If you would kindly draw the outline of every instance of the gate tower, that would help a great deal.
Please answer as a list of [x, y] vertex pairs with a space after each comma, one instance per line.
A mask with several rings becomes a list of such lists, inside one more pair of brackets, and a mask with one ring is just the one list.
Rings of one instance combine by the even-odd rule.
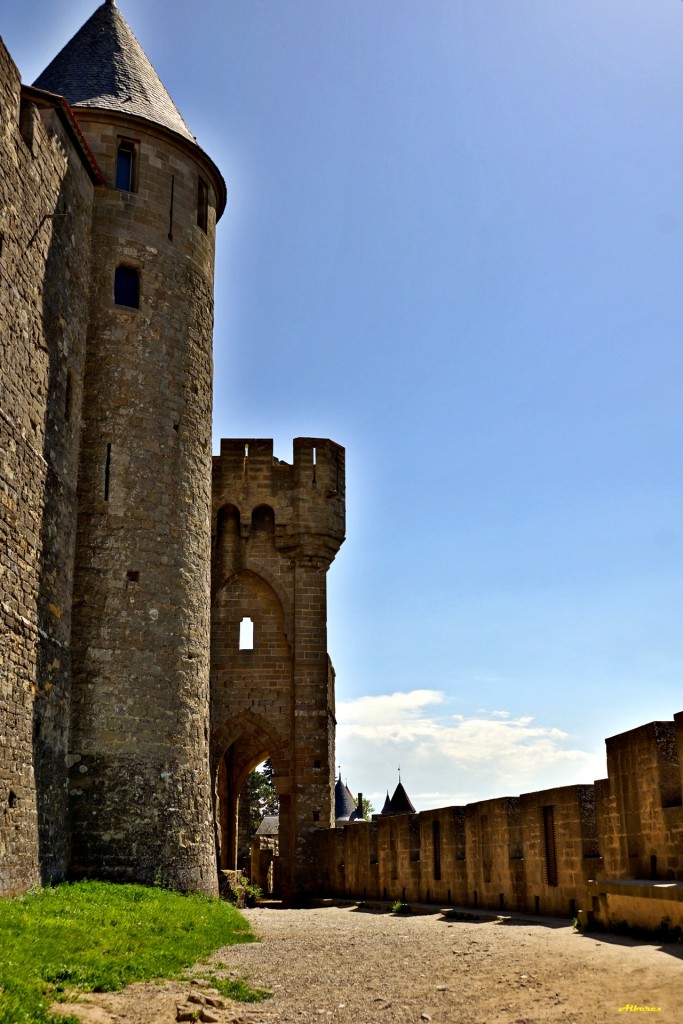
[[220, 453], [213, 461], [213, 523], [211, 677], [212, 757], [217, 780], [221, 867], [229, 869], [237, 867], [241, 791], [250, 770], [270, 756], [279, 798], [279, 853], [275, 874], [277, 892], [286, 897], [303, 890], [312, 873], [309, 835], [334, 824], [334, 673], [327, 651], [327, 571], [345, 537], [345, 449], [328, 439], [296, 438], [292, 465], [273, 457], [273, 440], [251, 439], [222, 439]]

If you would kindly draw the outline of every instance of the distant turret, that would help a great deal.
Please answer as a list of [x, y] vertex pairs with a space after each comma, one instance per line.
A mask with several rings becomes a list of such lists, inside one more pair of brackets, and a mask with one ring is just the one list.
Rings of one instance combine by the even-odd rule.
[[402, 814], [416, 813], [415, 809], [402, 783], [399, 781], [397, 786], [387, 808], [386, 801], [382, 813], [383, 816], [390, 816]]
[[342, 782], [341, 772], [335, 784], [335, 822], [344, 822], [348, 821], [355, 810], [355, 802], [352, 794], [347, 785]]

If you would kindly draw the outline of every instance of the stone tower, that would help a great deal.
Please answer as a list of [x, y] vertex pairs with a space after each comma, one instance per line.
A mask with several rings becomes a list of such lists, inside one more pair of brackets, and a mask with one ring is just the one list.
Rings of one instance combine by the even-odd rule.
[[213, 766], [217, 776], [218, 803], [217, 814], [222, 868], [236, 867], [240, 793], [250, 770], [270, 756], [280, 802], [279, 853], [275, 884], [284, 896], [302, 889], [310, 869], [307, 839], [313, 831], [334, 825], [334, 674], [327, 652], [326, 573], [345, 536], [345, 450], [330, 440], [295, 438], [293, 465], [274, 459], [272, 440], [222, 440], [220, 455], [213, 459], [211, 701]]
[[37, 80], [36, 88], [66, 97], [104, 177], [104, 186], [94, 190], [90, 308], [84, 371], [73, 608], [69, 802], [71, 875], [150, 881], [159, 873], [182, 889], [216, 890], [215, 849], [209, 767], [209, 695], [211, 432], [214, 231], [225, 204], [225, 185], [215, 165], [199, 147], [113, 1], [104, 2]]

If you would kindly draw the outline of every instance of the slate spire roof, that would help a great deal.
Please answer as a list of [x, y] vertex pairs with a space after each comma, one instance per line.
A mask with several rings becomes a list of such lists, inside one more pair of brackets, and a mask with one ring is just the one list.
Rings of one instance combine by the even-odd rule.
[[165, 127], [194, 142], [194, 138], [132, 31], [112, 0], [105, 0], [36, 80], [33, 86], [63, 96], [71, 106], [96, 108], [140, 117]]
[[388, 811], [383, 810], [382, 814], [391, 815], [395, 815], [411, 813], [416, 813], [413, 805], [402, 783], [399, 781], [390, 802]]
[[346, 785], [342, 782], [341, 773], [335, 785], [335, 820], [348, 820], [355, 809], [356, 805], [353, 796]]

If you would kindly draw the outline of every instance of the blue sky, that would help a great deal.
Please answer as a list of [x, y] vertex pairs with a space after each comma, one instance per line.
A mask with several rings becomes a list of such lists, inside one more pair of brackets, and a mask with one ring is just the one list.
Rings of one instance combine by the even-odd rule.
[[[214, 436], [273, 436], [279, 457], [289, 459], [294, 435], [328, 436], [347, 447], [348, 538], [329, 574], [329, 648], [337, 671], [338, 759], [350, 786], [380, 804], [401, 763], [403, 782], [418, 808], [514, 793], [604, 776], [604, 737], [683, 709], [683, 519], [681, 382], [683, 357], [683, 3], [676, 0], [237, 0], [192, 5], [174, 0], [120, 0], [122, 10], [194, 133], [225, 173], [230, 199], [217, 236]], [[0, 30], [26, 81], [31, 81], [96, 7], [92, 2], [36, 0], [30, 10], [5, 3]]]

